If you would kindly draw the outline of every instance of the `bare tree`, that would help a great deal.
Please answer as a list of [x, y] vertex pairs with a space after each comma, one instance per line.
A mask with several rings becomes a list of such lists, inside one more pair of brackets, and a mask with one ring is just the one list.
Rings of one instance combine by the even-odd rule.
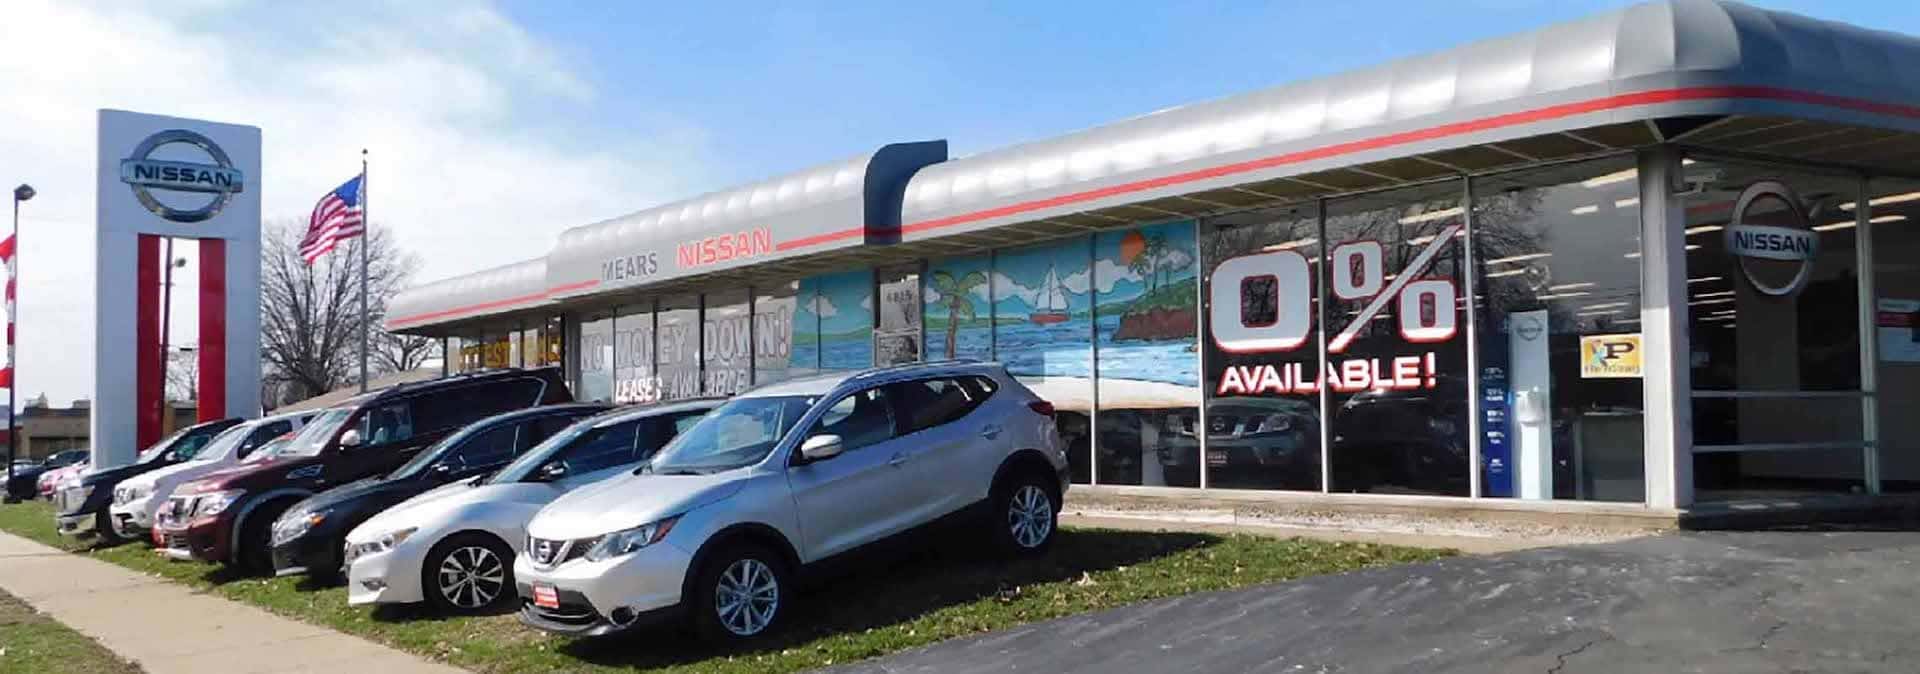
[[190, 349], [181, 349], [168, 354], [166, 369], [165, 394], [166, 399], [172, 401], [194, 401], [197, 396], [199, 367], [198, 352]]
[[430, 337], [383, 332], [375, 334], [373, 358], [369, 368], [381, 373], [404, 372], [422, 367], [428, 361], [441, 354], [441, 340]]
[[[352, 239], [310, 266], [300, 255], [299, 246], [306, 224], [298, 220], [277, 220], [266, 223], [263, 239], [261, 292], [262, 312], [262, 354], [265, 383], [278, 393], [276, 402], [290, 402], [317, 395], [357, 381], [362, 320], [371, 321], [376, 346], [390, 341], [381, 328], [389, 299], [405, 285], [419, 264], [418, 258], [395, 247], [389, 230], [374, 224], [364, 237]], [[368, 251], [367, 317], [360, 313], [360, 258], [363, 248]], [[376, 370], [386, 360], [377, 352], [370, 357], [369, 369]]]

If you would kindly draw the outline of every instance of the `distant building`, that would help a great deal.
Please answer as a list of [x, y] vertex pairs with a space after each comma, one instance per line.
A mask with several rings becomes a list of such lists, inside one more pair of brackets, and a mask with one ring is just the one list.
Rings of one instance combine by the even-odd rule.
[[[86, 449], [90, 447], [90, 425], [91, 405], [89, 400], [76, 400], [69, 407], [61, 408], [48, 407], [44, 395], [30, 400], [28, 406], [20, 411], [18, 432], [21, 440], [18, 457], [24, 459], [40, 459], [55, 453], [71, 449]], [[196, 423], [196, 408], [191, 405], [174, 404], [173, 409], [173, 424], [168, 428], [180, 428]]]

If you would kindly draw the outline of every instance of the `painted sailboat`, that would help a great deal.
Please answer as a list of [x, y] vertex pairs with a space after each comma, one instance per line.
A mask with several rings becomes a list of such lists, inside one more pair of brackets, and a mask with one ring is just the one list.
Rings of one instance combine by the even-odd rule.
[[1069, 303], [1068, 292], [1058, 277], [1055, 268], [1050, 266], [1047, 275], [1037, 293], [1035, 310], [1029, 316], [1030, 322], [1040, 325], [1048, 325], [1062, 323], [1069, 320]]

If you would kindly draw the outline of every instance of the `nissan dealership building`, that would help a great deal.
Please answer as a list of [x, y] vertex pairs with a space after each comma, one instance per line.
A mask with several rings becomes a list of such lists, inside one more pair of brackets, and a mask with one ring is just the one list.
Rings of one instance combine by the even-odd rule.
[[808, 373], [949, 358], [996, 360], [1053, 403], [1077, 482], [1108, 485], [1642, 504], [1654, 511], [1775, 496], [1920, 491], [1920, 414], [1920, 349], [1920, 45], [1920, 39], [1713, 0], [1669, 0], [1330, 77], [1193, 104], [1022, 145], [950, 158], [945, 141], [895, 142], [849, 159], [565, 230], [543, 256], [409, 289], [390, 303], [389, 328], [446, 339], [449, 370], [560, 364], [580, 397], [626, 403], [731, 393]]

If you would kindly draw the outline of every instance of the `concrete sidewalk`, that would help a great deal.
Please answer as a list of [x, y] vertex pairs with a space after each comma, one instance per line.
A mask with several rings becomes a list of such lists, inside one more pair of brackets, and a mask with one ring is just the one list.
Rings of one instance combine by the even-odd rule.
[[10, 534], [0, 533], [0, 587], [61, 623], [99, 641], [104, 646], [153, 674], [203, 674], [209, 671], [241, 673], [346, 671], [397, 672], [463, 672], [346, 634], [284, 618], [250, 606], [193, 591], [185, 586], [136, 573], [112, 564], [57, 550]]

